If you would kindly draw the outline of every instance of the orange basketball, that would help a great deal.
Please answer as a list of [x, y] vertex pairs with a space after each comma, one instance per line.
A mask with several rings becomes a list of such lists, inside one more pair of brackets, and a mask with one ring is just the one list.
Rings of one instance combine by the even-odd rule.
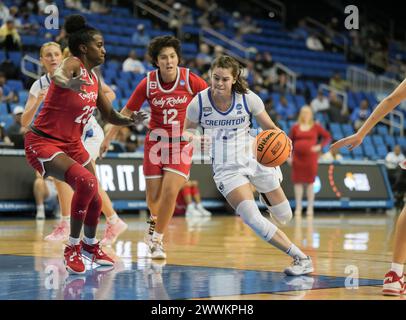
[[288, 138], [284, 131], [271, 129], [269, 130], [265, 130], [258, 134], [254, 143], [254, 155], [256, 153], [257, 161], [263, 165], [269, 167], [273, 167], [278, 166], [284, 163], [288, 158], [290, 154], [291, 150], [291, 146]]

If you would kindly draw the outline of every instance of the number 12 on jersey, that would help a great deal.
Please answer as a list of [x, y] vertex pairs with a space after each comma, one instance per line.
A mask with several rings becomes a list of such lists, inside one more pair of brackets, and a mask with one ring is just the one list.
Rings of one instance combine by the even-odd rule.
[[164, 109], [162, 110], [163, 114], [163, 124], [177, 124], [180, 122], [176, 120], [175, 120], [178, 114], [178, 110], [176, 109]]

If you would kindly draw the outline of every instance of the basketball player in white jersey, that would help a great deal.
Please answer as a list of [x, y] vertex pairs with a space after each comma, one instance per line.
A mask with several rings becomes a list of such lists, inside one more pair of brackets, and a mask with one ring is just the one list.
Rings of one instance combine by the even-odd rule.
[[[48, 42], [43, 44], [40, 50], [40, 60], [47, 73], [33, 83], [30, 89], [29, 95], [22, 118], [22, 126], [27, 127], [30, 125], [45, 97], [51, 82], [51, 76], [63, 60], [70, 54], [66, 48], [63, 55], [59, 44], [54, 42]], [[69, 185], [54, 178], [55, 185], [58, 191], [58, 196], [61, 212], [61, 220], [50, 235], [46, 236], [44, 240], [55, 241], [66, 241], [69, 235], [70, 207], [73, 191]], [[118, 217], [106, 192], [101, 188], [99, 188], [103, 204], [102, 210], [107, 219], [107, 227], [101, 244], [112, 244], [120, 234], [127, 229], [127, 225]], [[95, 118], [91, 116], [83, 131], [82, 141], [92, 160], [93, 167], [99, 155], [100, 145], [104, 138], [104, 134], [102, 129]], [[107, 85], [103, 83], [103, 91], [112, 102], [115, 98], [115, 93]], [[37, 215], [45, 216], [40, 213], [44, 210], [43, 206], [37, 209]]]
[[191, 102], [188, 107], [184, 129], [184, 137], [190, 141], [200, 138], [195, 129], [200, 125], [204, 131], [205, 140], [209, 137], [211, 144], [211, 155], [215, 182], [219, 190], [248, 226], [264, 240], [286, 253], [293, 258], [293, 264], [285, 269], [285, 274], [294, 276], [308, 274], [314, 271], [311, 259], [289, 240], [287, 236], [269, 220], [263, 217], [255, 201], [250, 184], [254, 185], [266, 203], [271, 214], [275, 219], [282, 223], [288, 222], [292, 216], [292, 211], [288, 201], [280, 185], [282, 175], [279, 167], [271, 168], [262, 166], [256, 161], [251, 148], [253, 139], [249, 133], [252, 116], [255, 116], [262, 129], [278, 129], [268, 115], [261, 99], [254, 93], [248, 89], [245, 81], [241, 76], [240, 64], [233, 58], [228, 56], [220, 56], [213, 61], [211, 68], [211, 87], [200, 92]]

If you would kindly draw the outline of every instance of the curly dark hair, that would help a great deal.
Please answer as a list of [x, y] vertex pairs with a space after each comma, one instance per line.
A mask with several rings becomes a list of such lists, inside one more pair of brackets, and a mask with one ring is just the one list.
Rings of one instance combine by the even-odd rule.
[[158, 56], [161, 50], [166, 47], [173, 47], [178, 57], [179, 61], [181, 60], [181, 45], [180, 40], [173, 36], [160, 36], [152, 39], [148, 47], [148, 54], [152, 60], [153, 63], [157, 68], [157, 64]]

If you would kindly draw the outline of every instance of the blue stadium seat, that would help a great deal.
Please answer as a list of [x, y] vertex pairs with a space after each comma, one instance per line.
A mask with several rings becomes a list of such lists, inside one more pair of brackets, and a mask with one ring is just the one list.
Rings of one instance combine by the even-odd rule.
[[388, 147], [391, 151], [396, 143], [395, 139], [394, 137], [390, 135], [386, 135], [385, 137], [384, 135], [384, 139], [387, 147]]
[[352, 135], [354, 132], [354, 130], [351, 124], [341, 124], [341, 129], [343, 133], [345, 136]]
[[377, 147], [378, 147], [382, 145], [385, 145], [383, 138], [381, 135], [372, 135], [372, 140], [376, 148]]
[[376, 130], [378, 134], [384, 136], [389, 135], [389, 131], [387, 126], [382, 124], [377, 126]]
[[12, 90], [18, 92], [24, 89], [23, 82], [21, 80], [17, 80], [9, 79], [11, 80], [7, 80], [7, 84], [9, 85]]
[[385, 158], [388, 152], [388, 151], [385, 145], [380, 145], [376, 148], [377, 154], [380, 158]]
[[0, 125], [4, 127], [6, 130], [13, 124], [14, 120], [12, 115], [10, 114], [0, 114]]

